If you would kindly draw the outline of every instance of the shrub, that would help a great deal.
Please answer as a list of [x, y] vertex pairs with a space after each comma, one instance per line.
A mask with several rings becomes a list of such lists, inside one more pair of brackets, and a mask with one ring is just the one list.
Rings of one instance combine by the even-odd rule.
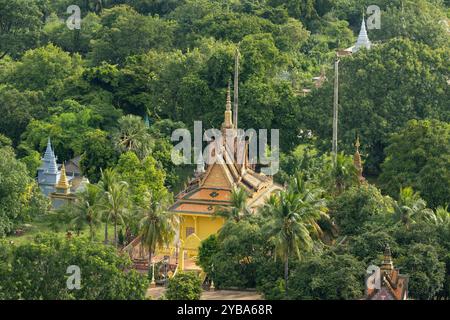
[[170, 279], [165, 297], [169, 300], [199, 300], [201, 295], [202, 289], [201, 284], [202, 286], [201, 280], [198, 275], [192, 272], [181, 272], [171, 279]]

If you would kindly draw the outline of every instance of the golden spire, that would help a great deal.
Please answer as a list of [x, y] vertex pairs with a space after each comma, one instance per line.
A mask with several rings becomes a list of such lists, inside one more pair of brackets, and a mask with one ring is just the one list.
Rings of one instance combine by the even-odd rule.
[[382, 262], [381, 269], [382, 271], [387, 272], [391, 272], [394, 268], [392, 259], [391, 252], [389, 244], [386, 244], [384, 252], [384, 258]]
[[353, 159], [354, 161], [354, 165], [356, 169], [358, 174], [358, 178], [361, 183], [364, 179], [363, 175], [363, 169], [361, 157], [359, 150], [360, 145], [359, 136], [357, 136], [355, 144], [356, 150]]
[[231, 111], [231, 86], [229, 81], [228, 83], [227, 94], [226, 109], [227, 111]]
[[233, 126], [232, 120], [231, 101], [231, 93], [230, 82], [228, 83], [227, 94], [226, 109], [225, 113], [225, 117], [223, 127], [226, 128], [232, 128]]
[[63, 163], [61, 170], [60, 178], [56, 186], [56, 189], [59, 190], [63, 190], [64, 193], [68, 193], [68, 191], [70, 187], [66, 174], [65, 166]]

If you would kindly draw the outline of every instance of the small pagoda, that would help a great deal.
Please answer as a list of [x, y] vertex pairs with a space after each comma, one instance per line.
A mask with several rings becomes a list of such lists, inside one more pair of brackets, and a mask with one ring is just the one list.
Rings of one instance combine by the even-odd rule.
[[49, 194], [52, 204], [53, 208], [56, 209], [60, 207], [65, 204], [73, 202], [76, 198], [75, 194], [71, 193], [71, 187], [68, 179], [66, 173], [65, 165], [63, 163], [60, 173], [60, 177], [58, 182], [55, 186], [55, 191]]
[[390, 248], [387, 243], [384, 252], [384, 256], [380, 270], [379, 277], [380, 275], [380, 279], [375, 280], [379, 280], [380, 286], [379, 288], [366, 288], [366, 300], [408, 300], [408, 287], [409, 277], [406, 275], [400, 274], [400, 270], [394, 267]]

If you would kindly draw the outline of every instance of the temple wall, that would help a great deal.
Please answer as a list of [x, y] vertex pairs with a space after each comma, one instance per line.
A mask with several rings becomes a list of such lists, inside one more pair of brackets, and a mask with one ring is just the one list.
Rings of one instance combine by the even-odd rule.
[[181, 236], [181, 240], [185, 241], [190, 232], [195, 233], [202, 241], [208, 237], [212, 234], [216, 234], [221, 227], [223, 226], [224, 222], [223, 218], [219, 217], [205, 216], [200, 216], [184, 215], [180, 226]]

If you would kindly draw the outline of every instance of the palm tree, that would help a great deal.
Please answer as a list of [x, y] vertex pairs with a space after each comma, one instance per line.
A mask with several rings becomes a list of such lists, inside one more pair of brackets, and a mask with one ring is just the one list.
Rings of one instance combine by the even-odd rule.
[[[101, 170], [101, 177], [100, 181], [98, 185], [104, 196], [109, 190], [110, 190], [111, 186], [117, 182], [117, 175], [114, 170], [113, 170], [109, 168], [105, 170], [106, 171]], [[107, 244], [108, 242], [108, 229], [109, 217], [103, 209], [105, 225], [104, 238], [104, 243]]]
[[313, 245], [313, 236], [320, 235], [321, 230], [317, 222], [321, 217], [327, 216], [324, 201], [317, 196], [318, 192], [310, 190], [304, 183], [297, 180], [289, 186], [287, 190], [271, 196], [261, 210], [262, 215], [268, 218], [269, 221], [265, 227], [265, 232], [269, 238], [274, 242], [276, 255], [280, 257], [284, 262], [284, 277], [286, 294], [288, 287], [289, 263], [290, 256], [294, 255], [299, 259], [301, 255], [301, 251], [310, 251]]
[[164, 199], [158, 199], [150, 196], [146, 206], [139, 209], [144, 216], [140, 222], [140, 230], [141, 242], [148, 250], [149, 255], [148, 260], [149, 268], [151, 267], [152, 261], [152, 256], [158, 246], [168, 245], [174, 238], [178, 225], [178, 216], [171, 212], [164, 210], [165, 204]]
[[86, 224], [89, 226], [89, 232], [91, 241], [93, 241], [95, 236], [96, 227], [100, 224], [101, 218], [100, 204], [101, 196], [101, 190], [97, 187], [99, 186], [88, 184], [85, 189], [77, 194], [77, 198], [72, 207], [72, 213], [74, 216], [71, 222], [79, 227], [79, 229]]
[[431, 214], [427, 215], [426, 220], [436, 225], [437, 226], [450, 226], [450, 213], [448, 210], [448, 206], [444, 207], [440, 206]]
[[129, 205], [128, 190], [128, 184], [122, 180], [117, 183], [112, 185], [112, 187], [105, 195], [106, 202], [105, 205], [106, 212], [108, 212], [109, 217], [111, 217], [114, 222], [114, 243], [116, 247], [118, 244], [118, 236], [117, 227], [118, 223], [124, 224], [123, 217], [128, 210]]
[[231, 206], [221, 206], [215, 211], [215, 215], [223, 217], [227, 220], [233, 219], [234, 221], [238, 222], [244, 217], [251, 215], [251, 211], [247, 204], [247, 200], [248, 196], [245, 190], [241, 188], [233, 188], [231, 195]]
[[400, 188], [399, 201], [394, 201], [394, 213], [393, 218], [397, 223], [401, 223], [405, 225], [408, 230], [411, 225], [419, 221], [428, 219], [433, 214], [432, 210], [426, 207], [426, 202], [421, 198], [419, 194], [415, 192], [411, 187]]
[[[116, 247], [118, 243], [118, 238], [117, 227], [118, 223], [123, 223], [123, 217], [127, 212], [129, 208], [128, 185], [126, 182], [118, 180], [117, 173], [111, 169], [107, 169], [101, 177], [105, 177], [105, 181], [102, 185], [104, 191], [103, 196], [103, 202], [102, 209], [106, 216], [106, 220], [112, 219], [114, 223], [114, 243]], [[105, 229], [105, 237], [107, 240], [107, 226]]]
[[336, 188], [338, 194], [342, 193], [347, 187], [357, 182], [358, 176], [357, 171], [350, 158], [346, 157], [343, 153], [339, 153], [336, 158], [336, 162], [333, 166], [331, 172], [333, 181]]
[[308, 213], [303, 216], [304, 220], [311, 229], [312, 234], [322, 236], [322, 228], [318, 225], [317, 221], [326, 221], [330, 222], [330, 218], [326, 211], [328, 211], [325, 200], [323, 197], [324, 190], [315, 186], [309, 182], [305, 180], [304, 176], [300, 173], [296, 173], [295, 177], [288, 186], [288, 189], [297, 194], [300, 201], [302, 210]]
[[119, 129], [113, 134], [113, 138], [116, 148], [121, 152], [133, 151], [141, 159], [145, 158], [151, 151], [153, 143], [153, 140], [143, 120], [138, 116], [131, 115], [127, 115], [120, 118], [118, 122]]
[[[125, 228], [125, 236], [126, 240], [131, 240], [135, 238], [140, 232], [140, 222], [145, 216], [145, 210], [144, 210], [140, 207], [138, 205], [134, 204], [131, 209], [126, 212], [123, 217], [122, 216], [124, 222]], [[150, 196], [148, 192], [144, 197], [146, 198], [144, 199], [150, 199]]]

